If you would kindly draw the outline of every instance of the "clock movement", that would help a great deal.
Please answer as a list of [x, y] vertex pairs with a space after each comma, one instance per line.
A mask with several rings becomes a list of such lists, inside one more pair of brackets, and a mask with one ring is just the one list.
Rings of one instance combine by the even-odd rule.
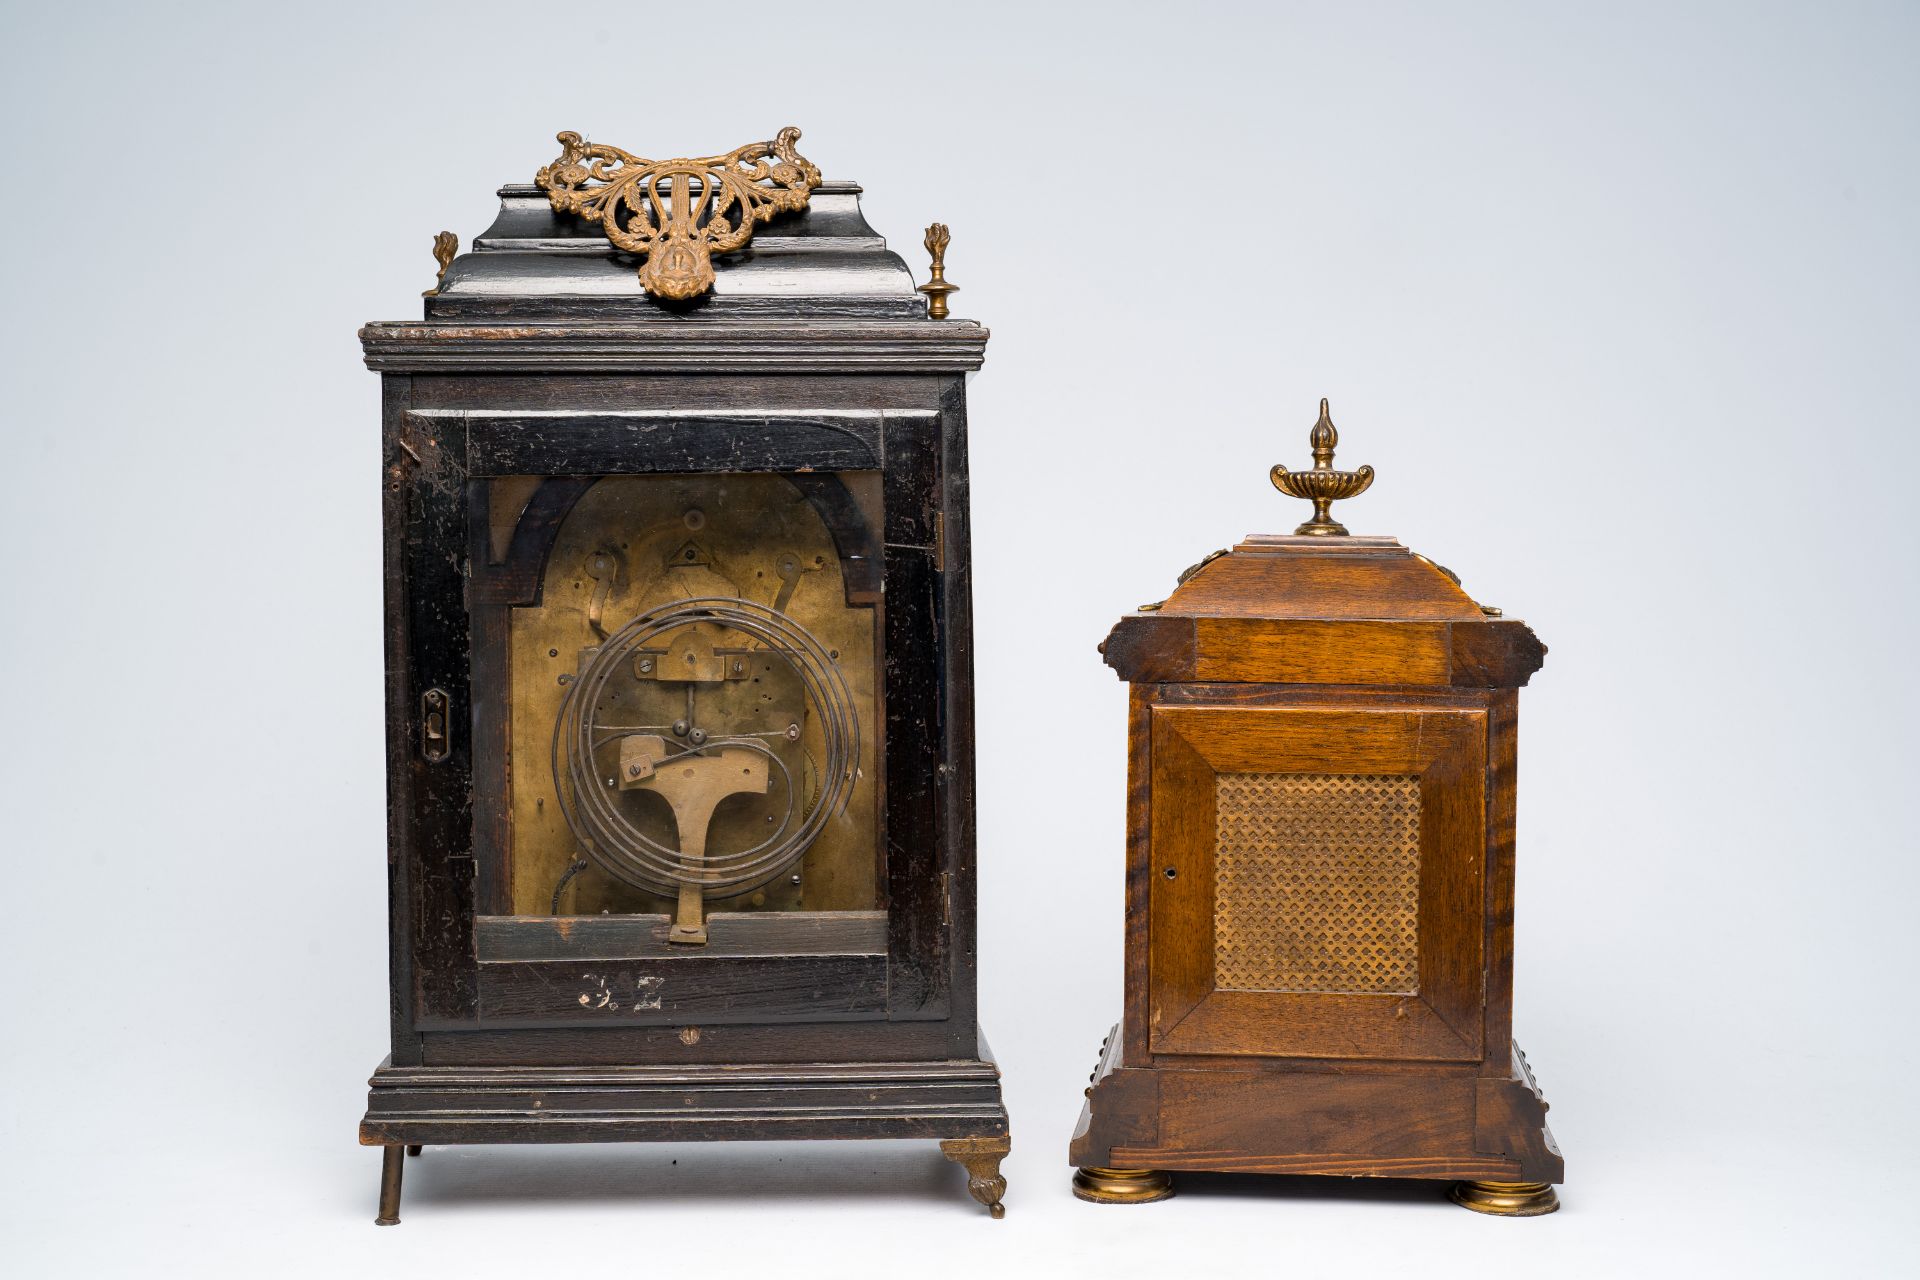
[[946, 316], [945, 227], [928, 230], [936, 271], [923, 287], [863, 219], [856, 184], [824, 181], [789, 131], [721, 156], [657, 161], [562, 133], [560, 155], [528, 184], [502, 188], [499, 217], [464, 256], [443, 232], [423, 320], [368, 324], [361, 341], [384, 386], [391, 1054], [374, 1073], [360, 1141], [385, 1149], [379, 1222], [396, 1223], [405, 1151], [459, 1143], [890, 1137], [939, 1139], [977, 1199], [1000, 1217], [1008, 1127], [996, 1070], [975, 1019], [973, 787], [965, 376], [982, 363], [986, 330]]
[[1094, 1071], [1070, 1153], [1078, 1196], [1101, 1203], [1139, 1203], [1168, 1196], [1178, 1170], [1444, 1179], [1458, 1203], [1487, 1213], [1531, 1215], [1553, 1211], [1563, 1162], [1545, 1123], [1546, 1102], [1511, 1035], [1518, 690], [1541, 665], [1545, 649], [1527, 626], [1471, 599], [1453, 574], [1390, 538], [1351, 536], [1329, 508], [1372, 484], [1372, 469], [1335, 470], [1336, 430], [1323, 400], [1309, 470], [1273, 469], [1273, 484], [1315, 507], [1291, 537], [1253, 536], [1189, 569], [1169, 598], [1123, 617], [1101, 648], [1130, 689], [1125, 1007]]

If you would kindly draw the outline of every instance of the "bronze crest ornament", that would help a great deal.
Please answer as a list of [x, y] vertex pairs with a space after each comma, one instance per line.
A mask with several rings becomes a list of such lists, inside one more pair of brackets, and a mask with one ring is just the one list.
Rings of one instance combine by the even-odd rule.
[[771, 141], [748, 144], [723, 155], [655, 161], [610, 146], [586, 143], [572, 130], [557, 134], [561, 156], [537, 172], [534, 183], [548, 194], [552, 209], [598, 222], [614, 247], [645, 256], [637, 275], [643, 290], [663, 299], [687, 300], [706, 292], [715, 281], [711, 255], [738, 250], [749, 242], [757, 225], [779, 213], [803, 210], [821, 179], [820, 170], [794, 150], [801, 131], [786, 126]]

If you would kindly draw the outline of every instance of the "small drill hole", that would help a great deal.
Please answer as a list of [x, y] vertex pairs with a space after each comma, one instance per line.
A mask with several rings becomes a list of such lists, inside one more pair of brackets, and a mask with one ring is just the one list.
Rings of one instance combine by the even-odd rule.
[[1177, 875], [1177, 870], [1173, 867], [1167, 867], [1164, 871], [1165, 877], [1170, 880], [1175, 879]]

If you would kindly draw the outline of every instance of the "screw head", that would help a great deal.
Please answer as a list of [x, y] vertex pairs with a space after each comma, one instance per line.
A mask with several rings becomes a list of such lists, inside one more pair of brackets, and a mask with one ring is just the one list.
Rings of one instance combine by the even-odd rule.
[[708, 738], [707, 732], [703, 729], [697, 727], [690, 729], [687, 735], [690, 742], [697, 746], [703, 744]]
[[671, 732], [676, 736], [683, 737], [687, 735], [689, 728], [688, 722], [685, 719], [675, 720], [671, 727]]

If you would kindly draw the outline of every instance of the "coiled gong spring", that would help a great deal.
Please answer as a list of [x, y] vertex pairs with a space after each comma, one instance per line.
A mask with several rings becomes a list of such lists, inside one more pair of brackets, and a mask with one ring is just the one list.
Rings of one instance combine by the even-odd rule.
[[[648, 892], [670, 896], [693, 884], [708, 898], [732, 896], [765, 885], [803, 855], [828, 821], [844, 810], [853, 789], [860, 750], [858, 718], [846, 679], [831, 655], [807, 629], [778, 609], [736, 597], [705, 597], [672, 602], [637, 615], [607, 639], [570, 686], [553, 731], [552, 765], [561, 811], [583, 854], [615, 878]], [[796, 803], [798, 788], [789, 766], [757, 735], [713, 733], [699, 743], [671, 743], [681, 756], [711, 754], [724, 748], [747, 749], [764, 755], [784, 784], [785, 814], [770, 835], [747, 849], [709, 850], [691, 865], [681, 850], [656, 839], [635, 824], [600, 781], [612, 771], [606, 760], [636, 727], [601, 723], [600, 706], [610, 683], [648, 643], [673, 631], [702, 622], [741, 633], [786, 662], [800, 679], [810, 711], [819, 721], [823, 746], [817, 775], [819, 792], [804, 804]]]

